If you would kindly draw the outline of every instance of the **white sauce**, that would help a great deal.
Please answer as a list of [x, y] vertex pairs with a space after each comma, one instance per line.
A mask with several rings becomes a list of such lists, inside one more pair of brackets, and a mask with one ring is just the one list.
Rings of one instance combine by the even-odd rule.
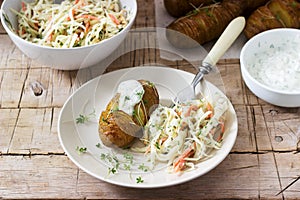
[[142, 100], [144, 94], [144, 90], [142, 84], [139, 82], [135, 80], [126, 80], [128, 81], [121, 82], [119, 86], [118, 85], [117, 93], [121, 94], [120, 95], [119, 100], [119, 110], [121, 110], [130, 115], [131, 116], [133, 115], [134, 107], [134, 106]]
[[278, 45], [270, 45], [269, 49], [263, 52], [256, 55], [252, 65], [249, 66], [249, 73], [257, 80], [263, 84], [268, 86], [274, 89], [280, 90], [288, 92], [300, 92], [300, 44], [290, 40], [288, 40]]
[[[151, 116], [148, 122], [149, 134], [150, 132], [149, 139], [153, 140], [154, 137], [158, 137], [162, 134], [170, 136], [167, 138], [171, 138], [173, 139], [176, 137], [180, 127], [180, 120], [181, 122], [180, 116], [176, 113], [174, 109], [160, 105], [154, 111], [151, 115]], [[167, 140], [165, 144], [169, 143], [168, 142]]]

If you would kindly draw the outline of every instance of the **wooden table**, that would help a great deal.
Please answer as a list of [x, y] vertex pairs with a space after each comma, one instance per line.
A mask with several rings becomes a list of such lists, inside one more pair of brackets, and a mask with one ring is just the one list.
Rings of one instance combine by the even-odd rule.
[[[175, 186], [157, 189], [138, 189], [126, 188], [109, 184], [99, 180], [87, 174], [73, 164], [65, 154], [58, 140], [57, 123], [60, 110], [67, 98], [72, 94], [77, 71], [67, 71], [55, 70], [41, 65], [23, 55], [15, 46], [1, 27], [0, 32], [0, 199], [20, 198], [25, 199], [41, 198], [62, 199], [88, 199], [92, 198], [107, 199], [172, 199], [176, 198], [185, 199], [216, 199], [221, 198], [238, 199], [242, 198], [257, 199], [300, 199], [300, 193], [300, 139], [300, 110], [296, 108], [282, 108], [271, 105], [259, 99], [248, 90], [241, 78], [238, 59], [223, 59], [217, 64], [223, 79], [227, 95], [234, 106], [238, 119], [238, 135], [236, 143], [228, 157], [218, 166], [207, 174], [187, 183]], [[151, 63], [158, 63], [176, 68], [195, 72], [186, 61], [179, 61], [173, 62], [161, 59], [156, 49], [142, 49], [128, 53], [110, 65], [106, 72], [126, 67], [131, 67]], [[139, 12], [133, 28], [150, 27], [155, 27], [155, 7], [153, 1], [146, 1], [138, 0]], [[143, 34], [151, 41], [152, 32], [144, 33], [135, 30], [134, 34], [138, 37]], [[93, 74], [92, 69], [86, 69], [86, 74]]]

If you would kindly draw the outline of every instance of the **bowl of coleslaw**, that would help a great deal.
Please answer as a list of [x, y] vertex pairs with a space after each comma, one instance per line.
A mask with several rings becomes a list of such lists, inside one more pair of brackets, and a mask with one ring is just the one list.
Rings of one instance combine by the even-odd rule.
[[257, 35], [250, 39], [244, 46], [241, 51], [240, 59], [242, 78], [243, 76], [244, 81], [250, 90], [258, 97], [271, 104], [283, 107], [300, 107], [300, 36], [300, 30], [289, 28], [280, 28], [278, 29], [268, 30]]
[[135, 19], [137, 12], [137, 5], [136, 0], [109, 0], [105, 1], [93, 0], [28, 0], [18, 1], [4, 0], [1, 7], [1, 21], [4, 28], [15, 45], [28, 57], [42, 64], [56, 69], [67, 70], [74, 70], [87, 67], [92, 66], [100, 62], [116, 50], [126, 37]]

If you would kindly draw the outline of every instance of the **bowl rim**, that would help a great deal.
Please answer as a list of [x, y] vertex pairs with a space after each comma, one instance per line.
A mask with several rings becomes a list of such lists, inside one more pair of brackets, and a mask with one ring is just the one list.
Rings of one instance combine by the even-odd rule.
[[245, 73], [242, 73], [242, 76], [246, 75], [249, 79], [257, 85], [265, 89], [278, 94], [282, 94], [289, 95], [293, 96], [300, 95], [300, 91], [293, 92], [276, 89], [274, 89], [262, 83], [257, 80], [250, 74], [246, 65], [244, 62], [244, 58], [246, 54], [246, 51], [249, 47], [251, 45], [259, 38], [263, 36], [273, 34], [273, 33], [284, 32], [299, 34], [300, 36], [300, 31], [299, 29], [291, 28], [275, 28], [277, 29], [273, 29], [262, 32], [256, 35], [251, 38], [246, 43], [242, 48], [240, 54], [240, 64], [241, 70]]
[[[92, 48], [100, 44], [106, 43], [112, 39], [121, 35], [121, 33], [125, 32], [131, 27], [134, 22], [137, 15], [137, 0], [130, 0], [132, 1], [134, 5], [131, 7], [130, 14], [131, 16], [129, 21], [125, 28], [124, 28], [116, 34], [109, 38], [103, 40], [95, 44], [91, 44], [91, 45], [77, 47], [67, 48], [66, 47], [62, 48], [53, 47], [40, 45], [26, 40], [22, 38], [16, 33], [9, 28], [3, 14], [4, 13], [4, 8], [7, 2], [12, 0], [3, 0], [0, 10], [0, 15], [1, 23], [5, 30], [8, 34], [13, 36], [14, 37], [19, 41], [24, 43], [28, 45], [33, 45], [31, 46], [45, 49], [52, 51], [54, 50], [57, 51], [67, 51], [65, 50], [78, 51], [84, 49]], [[129, 0], [124, 0], [127, 1]]]

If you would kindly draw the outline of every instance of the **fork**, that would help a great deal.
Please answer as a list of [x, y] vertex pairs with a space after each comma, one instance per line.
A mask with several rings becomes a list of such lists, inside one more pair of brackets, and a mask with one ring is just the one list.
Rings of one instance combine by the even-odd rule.
[[244, 28], [245, 26], [245, 18], [243, 17], [237, 17], [231, 21], [217, 41], [205, 58], [203, 60], [198, 72], [189, 86], [178, 92], [176, 97], [174, 101], [176, 103], [180, 102], [184, 102], [195, 98], [195, 89], [199, 82], [203, 80], [204, 75], [208, 74], [216, 64], [218, 61], [224, 54], [240, 34]]

